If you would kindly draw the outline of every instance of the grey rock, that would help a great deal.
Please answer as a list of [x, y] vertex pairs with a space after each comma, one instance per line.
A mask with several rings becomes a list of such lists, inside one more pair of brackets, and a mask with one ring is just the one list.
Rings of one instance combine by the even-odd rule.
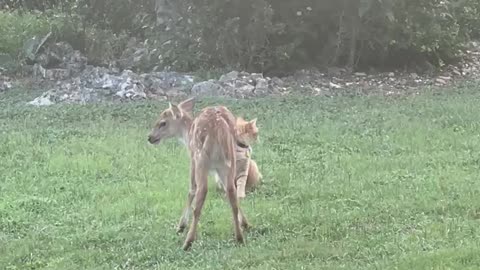
[[139, 79], [138, 75], [129, 70], [126, 70], [120, 75], [121, 81], [115, 89], [117, 89], [115, 95], [122, 98], [146, 98], [145, 88], [142, 83]]
[[190, 90], [194, 86], [195, 77], [193, 76], [176, 72], [153, 72], [151, 73], [145, 73], [140, 76], [144, 83], [146, 88], [150, 91], [159, 91], [157, 90], [165, 91], [172, 88], [178, 88], [186, 92]]
[[240, 83], [238, 84], [237, 84], [234, 90], [235, 94], [236, 97], [241, 98], [246, 98], [254, 95], [255, 86], [252, 85], [247, 83]]
[[27, 103], [30, 105], [37, 106], [49, 106], [55, 104], [55, 103], [51, 101], [48, 97], [44, 97], [42, 96], [34, 99], [33, 101]]
[[225, 89], [224, 87], [213, 80], [210, 80], [206, 81], [200, 82], [194, 85], [191, 90], [192, 95], [197, 96], [221, 96], [225, 95]]
[[342, 87], [340, 85], [330, 82], [329, 85], [330, 88], [335, 89], [339, 89]]
[[8, 78], [0, 76], [0, 92], [3, 92], [9, 90], [13, 87], [11, 82], [10, 82]]
[[268, 93], [269, 89], [269, 84], [267, 80], [268, 79], [261, 78], [256, 81], [255, 89], [254, 91], [256, 96], [264, 96]]
[[130, 70], [124, 70], [121, 74], [112, 69], [101, 67], [86, 66], [82, 72], [74, 76], [68, 69], [46, 69], [37, 63], [34, 67], [34, 73], [41, 78], [58, 81], [58, 85], [49, 91], [49, 95], [55, 96], [50, 101], [57, 103], [61, 102], [68, 103], [80, 103], [93, 102], [102, 98], [102, 96], [111, 96], [123, 99], [134, 99], [157, 98], [161, 96], [185, 96], [193, 86], [195, 78], [190, 75], [173, 72], [157, 72], [147, 73], [140, 75]]
[[239, 72], [235, 71], [232, 71], [228, 73], [221, 76], [219, 80], [221, 82], [228, 82], [236, 80], [239, 76]]
[[173, 99], [178, 99], [178, 100], [187, 98], [188, 96], [186, 92], [185, 92], [181, 89], [175, 88], [173, 88], [164, 93], [164, 95], [170, 99], [175, 98]]
[[458, 76], [462, 76], [462, 73], [457, 69], [455, 69], [451, 72], [455, 75]]
[[438, 76], [438, 80], [439, 79], [446, 81], [450, 81], [451, 79], [451, 77], [449, 76]]
[[264, 79], [263, 74], [259, 73], [251, 73], [250, 76], [247, 75], [246, 77], [250, 77], [248, 78], [254, 82], [258, 82], [256, 81]]
[[36, 78], [41, 78], [45, 79], [46, 77], [46, 71], [42, 66], [38, 64], [34, 64], [33, 67], [33, 76]]
[[58, 68], [56, 69], [51, 69], [45, 70], [43, 79], [44, 78], [48, 80], [54, 81], [61, 80], [65, 80], [71, 77], [71, 71], [70, 69], [66, 69]]
[[447, 84], [447, 81], [441, 78], [438, 78], [435, 80], [436, 84], [444, 85]]
[[277, 77], [273, 77], [271, 80], [272, 84], [275, 85], [281, 86], [279, 85], [284, 85], [284, 84], [283, 80]]

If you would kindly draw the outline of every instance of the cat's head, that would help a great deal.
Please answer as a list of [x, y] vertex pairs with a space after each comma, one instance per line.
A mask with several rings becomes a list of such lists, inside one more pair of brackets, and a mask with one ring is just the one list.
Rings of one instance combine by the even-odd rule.
[[237, 139], [240, 142], [244, 144], [249, 146], [257, 142], [258, 138], [258, 129], [256, 125], [256, 124], [257, 119], [256, 118], [252, 120], [248, 121], [247, 121], [240, 117], [237, 117], [236, 121]]

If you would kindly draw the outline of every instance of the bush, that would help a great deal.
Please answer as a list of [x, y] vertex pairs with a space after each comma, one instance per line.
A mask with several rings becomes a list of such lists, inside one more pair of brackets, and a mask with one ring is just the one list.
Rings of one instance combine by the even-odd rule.
[[306, 0], [289, 1], [285, 0], [187, 0], [183, 1], [163, 0], [109, 0], [101, 1], [73, 0], [64, 1], [52, 0], [9, 0], [8, 9], [28, 10], [28, 13], [0, 13], [0, 34], [4, 37], [0, 44], [0, 52], [15, 53], [24, 40], [35, 34], [43, 34], [55, 28], [56, 38], [70, 42], [74, 47], [85, 52], [93, 63], [104, 63], [119, 56], [130, 36], [145, 41], [148, 61], [141, 68], [149, 69], [155, 66], [187, 71], [212, 68], [232, 68], [258, 72], [277, 73], [312, 66], [345, 66], [349, 68], [376, 66], [399, 66], [424, 62], [436, 66], [456, 59], [467, 40], [480, 37], [480, 0], [326, 0], [322, 1]]
[[[391, 16], [384, 16], [373, 21], [364, 20], [363, 29], [363, 36], [367, 38], [361, 41], [368, 43], [367, 49], [360, 52], [360, 56], [364, 55], [364, 60], [375, 63], [381, 62], [383, 64], [394, 59], [396, 64], [403, 64], [414, 61], [427, 61], [437, 66], [442, 65], [444, 61], [450, 61], [455, 59], [463, 45], [469, 38], [465, 25], [461, 24], [452, 3], [448, 1], [424, 0], [405, 0], [401, 1], [395, 1], [389, 9]], [[382, 6], [375, 6], [366, 16], [374, 17], [373, 13], [386, 14], [385, 10], [381, 10]]]
[[[480, 11], [480, 1], [474, 0], [463, 0], [463, 4], [454, 4], [453, 6], [455, 10], [455, 16], [458, 20], [461, 27], [465, 34], [471, 37], [476, 39], [480, 38], [480, 21], [479, 17]], [[462, 3], [462, 1], [458, 2]]]
[[28, 40], [34, 37], [42, 38], [51, 32], [51, 38], [55, 41], [66, 41], [72, 44], [75, 48], [80, 49], [84, 48], [85, 31], [81, 19], [77, 16], [72, 16], [52, 10], [45, 12], [23, 12], [17, 10], [9, 12], [0, 11], [0, 35], [3, 37], [0, 40], [0, 53], [7, 53], [14, 57], [19, 57], [22, 53], [22, 48]]
[[[204, 0], [190, 2], [179, 7], [180, 20], [175, 25], [181, 34], [172, 34], [170, 46], [161, 45], [157, 48], [169, 56], [170, 64], [194, 67], [197, 60], [201, 66], [206, 64], [257, 71], [287, 70], [312, 65], [344, 65], [352, 67], [359, 65], [389, 65], [392, 60], [398, 65], [422, 60], [437, 66], [456, 59], [463, 44], [471, 37], [478, 36], [480, 21], [480, 2], [473, 0], [459, 1], [415, 0], [343, 0], [313, 1], [309, 0], [287, 1], [259, 0]], [[165, 32], [157, 32], [164, 38]]]
[[0, 52], [9, 54], [15, 57], [19, 52], [19, 48], [21, 48], [25, 41], [36, 35], [46, 35], [51, 29], [51, 21], [45, 16], [39, 14], [12, 12], [13, 13], [0, 11], [0, 36], [2, 37], [0, 40]]
[[97, 28], [93, 26], [85, 24], [83, 19], [79, 14], [75, 13], [70, 14], [62, 13], [57, 10], [50, 10], [43, 12], [34, 11], [26, 12], [15, 10], [10, 12], [4, 11], [0, 11], [0, 48], [0, 54], [6, 54], [16, 59], [18, 64], [27, 56], [24, 55], [26, 42], [34, 37], [42, 38], [51, 32], [50, 42], [65, 41], [71, 44], [73, 48], [81, 51], [86, 54], [91, 63], [99, 65], [105, 64], [119, 56], [124, 49], [127, 39], [124, 34], [115, 34], [110, 30]]

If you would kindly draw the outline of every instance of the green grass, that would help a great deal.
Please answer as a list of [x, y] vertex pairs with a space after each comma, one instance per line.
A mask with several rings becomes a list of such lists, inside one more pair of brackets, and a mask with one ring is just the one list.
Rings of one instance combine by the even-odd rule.
[[466, 89], [435, 95], [431, 94], [395, 99], [364, 97], [266, 99], [240, 102], [213, 100], [197, 103], [197, 109], [210, 104], [226, 104], [236, 113], [248, 118], [257, 117], [262, 141], [254, 147], [253, 157], [257, 160], [265, 179], [258, 191], [248, 195], [242, 205], [254, 228], [246, 233], [247, 245], [238, 246], [234, 244], [230, 209], [216, 191], [212, 180], [200, 223], [199, 236], [191, 251], [186, 253], [180, 249], [185, 235], [176, 235], [174, 228], [185, 202], [188, 185], [188, 156], [186, 150], [174, 140], [156, 147], [149, 145], [146, 140], [151, 124], [166, 104], [159, 102], [79, 106], [69, 105], [40, 108], [26, 107], [23, 102], [34, 93], [0, 94], [0, 221], [0, 269], [480, 269], [480, 95], [475, 84]]

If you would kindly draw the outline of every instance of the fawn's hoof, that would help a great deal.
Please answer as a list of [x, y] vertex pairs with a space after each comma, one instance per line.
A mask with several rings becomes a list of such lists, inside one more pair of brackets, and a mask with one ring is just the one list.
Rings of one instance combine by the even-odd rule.
[[190, 249], [192, 245], [196, 238], [196, 234], [191, 232], [190, 230], [185, 239], [185, 241], [183, 245], [183, 250], [185, 250], [185, 251]]
[[247, 219], [243, 216], [239, 216], [240, 225], [244, 230], [250, 228], [251, 226]]
[[190, 249], [195, 239], [193, 238], [195, 237], [187, 236], [187, 238], [186, 238], [182, 248], [186, 251]]
[[245, 242], [245, 240], [243, 234], [237, 234], [236, 237], [236, 242], [239, 244], [244, 244]]
[[183, 244], [182, 248], [185, 252], [186, 251], [190, 250], [191, 247], [193, 242], [192, 241], [188, 241], [187, 243], [187, 241]]
[[176, 233], [179, 234], [183, 233], [186, 227], [185, 225], [181, 224], [177, 226]]
[[247, 221], [246, 220], [242, 220], [241, 225], [241, 227], [245, 230], [249, 230], [247, 229], [251, 228], [251, 224]]

